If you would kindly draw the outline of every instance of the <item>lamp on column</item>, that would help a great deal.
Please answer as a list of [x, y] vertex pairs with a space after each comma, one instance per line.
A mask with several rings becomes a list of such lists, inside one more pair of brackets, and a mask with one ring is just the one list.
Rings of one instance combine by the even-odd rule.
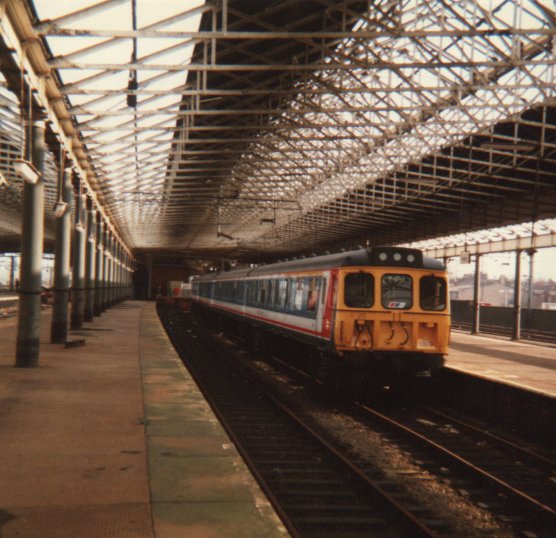
[[68, 205], [67, 203], [62, 201], [57, 201], [53, 209], [55, 217], [60, 218], [58, 217], [62, 217], [65, 213], [67, 209]]
[[83, 222], [83, 202], [82, 198], [83, 194], [83, 187], [82, 182], [78, 180], [77, 185], [77, 194], [75, 208], [76, 221], [75, 226], [75, 230], [80, 233], [84, 232], [86, 228]]
[[[60, 162], [58, 178], [57, 191], [57, 196], [58, 198], [53, 208], [53, 211], [56, 218], [62, 217], [65, 213], [69, 205], [63, 200], [63, 179], [66, 172], [64, 169], [65, 158], [65, 154], [60, 147]], [[66, 169], [69, 173], [70, 168]]]
[[17, 175], [23, 179], [26, 182], [30, 184], [36, 184], [40, 176], [39, 172], [32, 163], [24, 159], [15, 159], [13, 162], [13, 167]]

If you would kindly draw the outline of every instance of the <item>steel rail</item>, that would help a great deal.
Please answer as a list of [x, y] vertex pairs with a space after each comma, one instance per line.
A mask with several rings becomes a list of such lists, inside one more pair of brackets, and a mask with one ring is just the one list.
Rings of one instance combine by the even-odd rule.
[[535, 460], [536, 463], [556, 469], [556, 461], [535, 452], [517, 443], [464, 421], [462, 418], [458, 418], [445, 412], [439, 411], [428, 406], [420, 406], [430, 414], [433, 414], [443, 419], [448, 420], [472, 432], [487, 438], [491, 441], [504, 447], [508, 447], [512, 450], [531, 460]]
[[[293, 421], [320, 444], [325, 448], [352, 473], [371, 488], [397, 510], [399, 514], [410, 522], [415, 528], [421, 532], [423, 536], [436, 536], [436, 533], [430, 529], [405, 508], [388, 493], [375, 481], [369, 478], [360, 468], [355, 465], [315, 430], [312, 428], [290, 408], [280, 401], [273, 394], [266, 392], [266, 396]], [[251, 372], [247, 372], [250, 377], [256, 382], [260, 382], [260, 378], [255, 378]]]
[[465, 468], [472, 471], [477, 476], [489, 482], [494, 484], [507, 494], [521, 502], [525, 503], [532, 508], [544, 514], [556, 518], [556, 510], [542, 503], [519, 490], [502, 480], [455, 453], [407, 426], [381, 413], [365, 404], [360, 403], [356, 406], [361, 410], [384, 423], [415, 438], [449, 458]]
[[[321, 435], [312, 428], [293, 410], [287, 406], [271, 393], [271, 390], [265, 390], [264, 396], [290, 420], [308, 436], [327, 452], [361, 483], [370, 489], [396, 511], [406, 522], [412, 526], [416, 536], [434, 537], [438, 534], [431, 529], [405, 508], [375, 481], [368, 477], [362, 470], [346, 457]], [[242, 445], [242, 441], [234, 432], [232, 424], [228, 421], [224, 413], [220, 412], [217, 405], [211, 404], [213, 410], [257, 479], [262, 488], [272, 501], [284, 523], [293, 536], [300, 536], [286, 512], [280, 508], [280, 502], [266, 484], [266, 479], [257, 469], [256, 464]], [[205, 339], [206, 344], [221, 356], [236, 371], [240, 371], [242, 376], [250, 380], [257, 386], [261, 386], [261, 379], [249, 369], [240, 365], [219, 347], [215, 346], [210, 339]], [[190, 368], [190, 372], [200, 387], [207, 401], [212, 402], [212, 397], [203, 380], [197, 374], [194, 368]], [[179, 353], [179, 346], [172, 335], [172, 331], [169, 331], [170, 336]]]

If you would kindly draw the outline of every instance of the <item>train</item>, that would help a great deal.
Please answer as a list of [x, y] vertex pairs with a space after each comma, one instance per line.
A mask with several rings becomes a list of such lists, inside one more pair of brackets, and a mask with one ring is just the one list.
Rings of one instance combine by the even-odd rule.
[[200, 311], [213, 321], [224, 320], [236, 332], [250, 339], [254, 347], [281, 346], [290, 342], [303, 347], [305, 353], [316, 358], [316, 375], [326, 381], [336, 381], [347, 372], [358, 378], [383, 385], [433, 372], [442, 366], [448, 349], [450, 330], [450, 310], [447, 271], [442, 261], [424, 256], [419, 249], [374, 246], [355, 250], [286, 261], [249, 268], [201, 275], [191, 279], [193, 310]]

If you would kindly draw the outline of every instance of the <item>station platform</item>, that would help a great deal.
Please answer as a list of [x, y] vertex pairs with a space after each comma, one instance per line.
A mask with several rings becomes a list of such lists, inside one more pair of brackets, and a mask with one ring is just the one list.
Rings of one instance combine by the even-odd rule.
[[488, 379], [492, 379], [527, 390], [556, 398], [556, 347], [548, 344], [532, 344], [521, 341], [511, 341], [506, 338], [502, 338], [452, 331], [449, 352], [446, 358], [446, 367], [465, 372]]
[[11, 293], [0, 292], [0, 319], [1, 319], [13, 316], [17, 314], [17, 310], [18, 298], [17, 294]]
[[114, 307], [71, 335], [72, 339], [85, 339], [85, 345], [72, 347], [49, 343], [50, 311], [43, 312], [41, 322], [41, 352], [39, 368], [14, 368], [17, 318], [0, 319], [0, 537], [5, 538], [97, 538], [101, 537], [214, 538], [284, 537], [288, 534], [178, 357], [157, 318], [154, 303], [129, 301]]

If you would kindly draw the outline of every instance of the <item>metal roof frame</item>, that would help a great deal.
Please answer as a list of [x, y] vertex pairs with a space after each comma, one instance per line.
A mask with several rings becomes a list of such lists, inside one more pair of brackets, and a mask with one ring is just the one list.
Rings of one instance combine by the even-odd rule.
[[378, 0], [276, 0], [263, 4], [253, 0], [227, 0], [193, 3], [167, 2], [157, 14], [147, 0], [74, 0], [70, 9], [61, 2], [3, 0], [2, 31], [10, 45], [1, 52], [25, 69], [25, 80], [46, 112], [52, 128], [114, 233], [133, 252], [181, 251], [248, 258], [281, 256], [287, 253], [329, 249], [339, 244], [391, 244], [468, 229], [556, 217], [554, 164], [556, 160], [555, 54], [556, 14], [552, 3], [542, 0], [464, 0], [458, 3]]

